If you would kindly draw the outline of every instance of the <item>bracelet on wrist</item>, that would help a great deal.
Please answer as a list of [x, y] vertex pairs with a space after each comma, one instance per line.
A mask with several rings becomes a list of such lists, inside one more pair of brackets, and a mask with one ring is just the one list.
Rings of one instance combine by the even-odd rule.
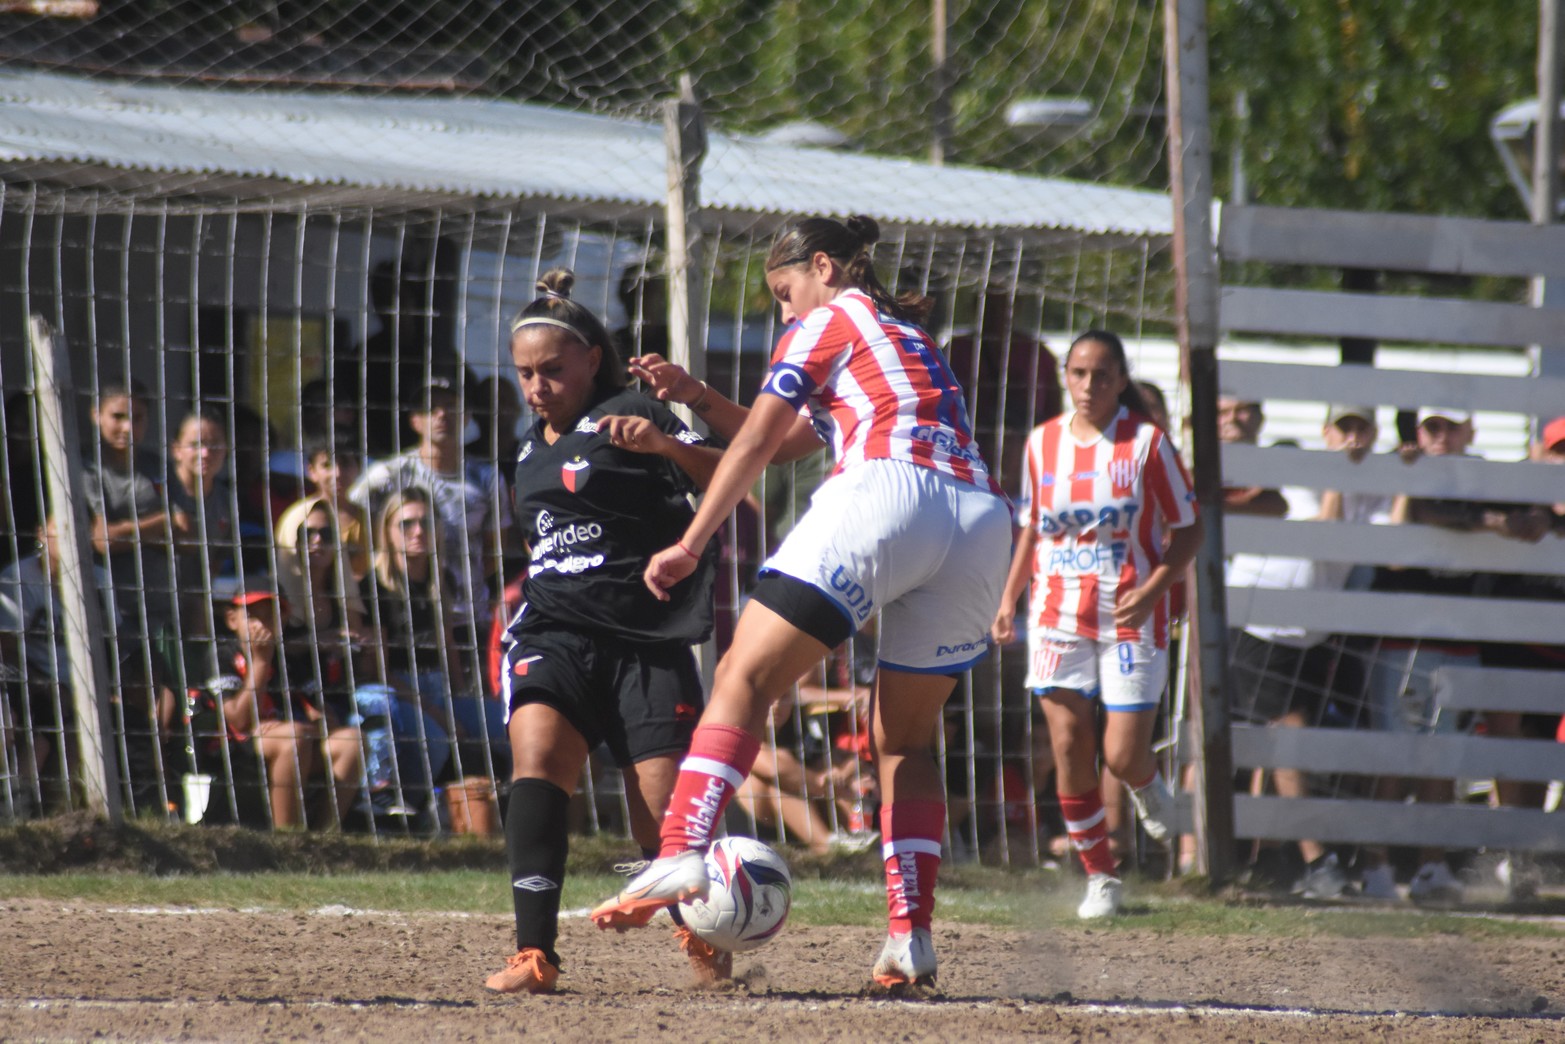
[[698, 410], [704, 402], [710, 390], [709, 384], [705, 381], [701, 380], [702, 389], [696, 400], [688, 404], [688, 407], [693, 410]]
[[700, 555], [693, 551], [681, 541], [676, 541], [676, 546], [688, 556], [699, 561]]

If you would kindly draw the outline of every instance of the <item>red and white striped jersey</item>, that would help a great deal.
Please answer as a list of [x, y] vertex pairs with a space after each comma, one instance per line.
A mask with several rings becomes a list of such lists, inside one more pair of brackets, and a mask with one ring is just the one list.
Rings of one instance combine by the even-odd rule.
[[761, 391], [781, 397], [808, 413], [818, 435], [835, 448], [835, 474], [872, 458], [902, 460], [930, 468], [1001, 495], [974, 440], [961, 390], [941, 351], [920, 327], [880, 312], [865, 292], [850, 288], [785, 331], [772, 356], [772, 368]]
[[1121, 594], [1142, 584], [1162, 559], [1165, 531], [1194, 523], [1197, 514], [1191, 479], [1166, 435], [1146, 417], [1122, 407], [1102, 435], [1083, 444], [1070, 433], [1071, 413], [1051, 420], [1033, 430], [1025, 447], [1025, 478], [1018, 523], [1038, 533], [1030, 597], [1029, 626], [1059, 629], [1095, 641], [1151, 640], [1159, 649], [1167, 646], [1169, 614], [1166, 597], [1139, 632], [1114, 626], [1114, 612]]

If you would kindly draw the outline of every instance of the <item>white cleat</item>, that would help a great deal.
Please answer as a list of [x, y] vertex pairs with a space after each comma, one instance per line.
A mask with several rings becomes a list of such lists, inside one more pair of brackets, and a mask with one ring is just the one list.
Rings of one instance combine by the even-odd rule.
[[914, 928], [907, 935], [889, 934], [872, 972], [875, 982], [887, 989], [906, 985], [931, 986], [935, 983], [937, 962], [929, 931], [921, 928]]
[[1174, 828], [1175, 797], [1168, 784], [1159, 773], [1153, 782], [1139, 791], [1129, 788], [1129, 795], [1136, 814], [1148, 836], [1157, 843], [1167, 845], [1175, 833]]
[[622, 931], [628, 928], [645, 926], [659, 910], [692, 898], [705, 899], [710, 885], [705, 860], [701, 852], [689, 850], [675, 855], [653, 860], [639, 873], [626, 884], [616, 897], [601, 904], [590, 913], [591, 920], [601, 928], [612, 928]]
[[1078, 918], [1085, 920], [1103, 919], [1119, 914], [1122, 903], [1122, 884], [1120, 879], [1107, 874], [1098, 873], [1088, 876], [1086, 895], [1077, 910]]

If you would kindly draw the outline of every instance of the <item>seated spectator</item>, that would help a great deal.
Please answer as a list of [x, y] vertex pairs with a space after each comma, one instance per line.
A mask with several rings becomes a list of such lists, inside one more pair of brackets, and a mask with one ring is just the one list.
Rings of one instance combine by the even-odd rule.
[[[325, 692], [336, 694], [327, 700], [345, 720], [355, 711], [351, 701], [352, 676], [359, 671], [354, 654], [364, 646], [366, 623], [361, 591], [340, 558], [336, 512], [325, 498], [307, 498], [300, 502], [304, 509], [286, 511], [275, 535], [283, 600], [287, 611], [284, 625], [290, 646], [313, 646], [319, 660], [312, 681]], [[291, 516], [300, 517], [297, 525], [288, 525]], [[291, 684], [305, 684], [306, 680], [290, 679]]]
[[314, 677], [307, 665], [315, 650], [307, 648], [286, 649], [278, 599], [264, 578], [239, 581], [223, 605], [221, 616], [226, 633], [218, 639], [215, 651], [216, 672], [196, 693], [192, 716], [196, 766], [201, 771], [231, 779], [237, 791], [263, 787], [272, 827], [294, 828], [305, 826], [305, 789], [324, 753], [338, 823], [355, 801], [364, 769], [359, 730], [342, 722], [318, 693], [295, 681]]
[[361, 582], [370, 570], [369, 525], [364, 510], [348, 499], [346, 492], [361, 475], [362, 457], [352, 439], [342, 432], [332, 437], [319, 432], [306, 435], [303, 452], [307, 495], [286, 508], [277, 525], [278, 530], [296, 530], [303, 514], [313, 510], [322, 499], [329, 504], [336, 517], [335, 532], [339, 539], [337, 550], [355, 582]]
[[460, 630], [464, 648], [472, 648], [474, 628], [488, 625], [492, 614], [487, 583], [491, 563], [497, 563], [499, 533], [510, 526], [509, 498], [499, 497], [494, 474], [479, 479], [468, 469], [463, 447], [465, 404], [472, 398], [464, 391], [463, 372], [456, 375], [435, 372], [408, 407], [408, 422], [420, 438], [412, 450], [370, 465], [348, 492], [350, 500], [376, 518], [391, 495], [414, 487], [425, 491], [434, 510], [435, 538], [448, 567], [451, 584], [445, 593]]
[[[1329, 634], [1297, 627], [1248, 625], [1229, 634], [1234, 721], [1285, 727], [1318, 726], [1332, 696], [1354, 689], [1348, 662], [1342, 656], [1340, 642], [1329, 641]], [[1351, 566], [1276, 555], [1235, 554], [1228, 564], [1227, 583], [1235, 587], [1292, 590], [1341, 590], [1348, 577]], [[1384, 496], [1324, 492], [1319, 503], [1301, 489], [1288, 497], [1291, 519], [1388, 520], [1390, 505]], [[1358, 464], [1368, 454], [1379, 434], [1372, 406], [1332, 406], [1322, 432], [1327, 448]], [[1346, 877], [1335, 855], [1316, 840], [1300, 840], [1297, 845], [1305, 864], [1304, 875], [1293, 885], [1293, 892], [1307, 898], [1338, 898], [1346, 888]], [[1291, 798], [1308, 797], [1308, 781], [1303, 770], [1278, 768], [1271, 775], [1277, 795]]]
[[440, 543], [435, 536], [435, 516], [424, 488], [410, 487], [392, 494], [380, 511], [374, 534], [374, 567], [365, 582], [365, 600], [373, 633], [379, 635], [379, 674], [389, 688], [382, 692], [358, 693], [358, 709], [365, 719], [371, 796], [380, 812], [390, 807], [420, 812], [451, 753], [451, 692], [466, 692], [468, 676], [454, 641], [455, 615], [445, 598], [449, 579], [440, 567]]
[[[170, 510], [182, 516], [185, 524], [176, 531], [174, 546], [177, 630], [187, 641], [193, 638], [210, 639], [216, 633], [210, 611], [212, 578], [236, 572], [237, 536], [233, 491], [222, 471], [229, 455], [223, 415], [209, 407], [190, 412], [179, 422], [171, 447], [171, 471], [167, 494]], [[182, 667], [183, 657], [171, 660], [171, 666]]]
[[[75, 730], [64, 613], [59, 590], [61, 562], [55, 523], [52, 518], [35, 531], [35, 550], [0, 570], [0, 705], [0, 721], [9, 731], [7, 747], [0, 747], [0, 757], [8, 757], [14, 749], [26, 791], [40, 800], [42, 812], [65, 811], [69, 795], [66, 765], [75, 755], [66, 753], [66, 735]], [[93, 577], [104, 602], [105, 626], [111, 634], [119, 631], [113, 618], [112, 578], [107, 568], [93, 566]], [[110, 642], [108, 651], [112, 657], [116, 646]]]

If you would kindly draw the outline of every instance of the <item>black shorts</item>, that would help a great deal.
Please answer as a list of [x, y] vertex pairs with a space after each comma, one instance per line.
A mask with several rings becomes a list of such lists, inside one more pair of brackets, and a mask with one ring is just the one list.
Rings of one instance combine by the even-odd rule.
[[654, 757], [683, 754], [687, 749], [703, 705], [702, 680], [692, 651], [685, 643], [633, 644], [613, 635], [538, 622], [513, 636], [504, 667], [503, 684], [510, 709], [537, 702], [559, 711], [585, 739], [590, 749], [603, 743], [620, 768]]
[[1263, 724], [1277, 720], [1292, 711], [1302, 712], [1310, 726], [1318, 724], [1319, 713], [1331, 693], [1337, 655], [1332, 643], [1325, 642], [1305, 650], [1261, 639], [1245, 631], [1230, 631], [1230, 664], [1232, 691], [1231, 715], [1234, 721]]

